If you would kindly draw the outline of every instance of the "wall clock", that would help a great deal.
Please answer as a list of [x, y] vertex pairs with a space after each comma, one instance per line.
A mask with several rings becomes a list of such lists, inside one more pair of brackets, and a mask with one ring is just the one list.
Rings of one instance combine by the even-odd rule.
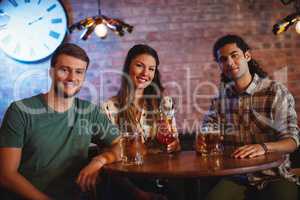
[[66, 12], [59, 0], [2, 0], [0, 3], [0, 19], [1, 23], [0, 30], [0, 48], [9, 56], [19, 61], [30, 62], [38, 61], [48, 57], [62, 43], [67, 32], [67, 28], [68, 20]]

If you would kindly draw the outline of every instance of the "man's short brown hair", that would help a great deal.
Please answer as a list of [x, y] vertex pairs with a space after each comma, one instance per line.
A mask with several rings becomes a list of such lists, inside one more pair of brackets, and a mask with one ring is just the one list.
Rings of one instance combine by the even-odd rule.
[[63, 54], [77, 58], [86, 62], [87, 62], [87, 68], [89, 64], [89, 58], [87, 54], [84, 49], [83, 49], [77, 45], [72, 43], [64, 43], [58, 47], [54, 52], [51, 59], [51, 67], [54, 67], [56, 63], [58, 56]]

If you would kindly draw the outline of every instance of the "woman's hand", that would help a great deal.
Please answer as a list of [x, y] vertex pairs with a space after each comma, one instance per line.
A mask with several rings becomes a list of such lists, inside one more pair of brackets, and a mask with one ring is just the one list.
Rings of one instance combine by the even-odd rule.
[[104, 164], [104, 162], [100, 159], [94, 158], [88, 165], [81, 170], [76, 180], [76, 182], [80, 187], [83, 192], [89, 191], [95, 188], [100, 169], [101, 169]]
[[181, 148], [179, 139], [177, 137], [176, 140], [175, 140], [169, 144], [167, 146], [167, 152], [170, 153], [177, 151], [180, 151]]
[[247, 145], [240, 147], [233, 152], [232, 155], [235, 158], [243, 158], [248, 157], [250, 158], [258, 156], [263, 155], [266, 153], [264, 148], [263, 148], [261, 144], [249, 144], [251, 145]]

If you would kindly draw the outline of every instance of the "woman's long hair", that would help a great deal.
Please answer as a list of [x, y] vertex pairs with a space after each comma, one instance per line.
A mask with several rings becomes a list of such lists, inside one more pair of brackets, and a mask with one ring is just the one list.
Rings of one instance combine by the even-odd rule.
[[161, 83], [160, 79], [160, 75], [158, 67], [159, 65], [159, 60], [157, 52], [151, 47], [147, 45], [143, 44], [137, 44], [132, 47], [129, 51], [126, 57], [123, 68], [123, 73], [120, 90], [118, 91], [117, 98], [119, 105], [119, 111], [117, 119], [121, 130], [134, 131], [137, 127], [139, 123], [138, 114], [142, 113], [141, 112], [141, 108], [136, 108], [133, 103], [134, 99], [135, 90], [132, 79], [131, 79], [129, 74], [131, 62], [139, 55], [146, 54], [151, 56], [156, 60], [156, 65], [154, 77], [150, 85], [144, 89], [143, 100], [145, 104], [147, 115], [147, 119], [154, 120], [157, 116], [157, 111], [159, 107], [163, 93], [164, 89]]
[[[221, 48], [225, 46], [226, 44], [230, 44], [235, 43], [243, 52], [244, 53], [250, 50], [250, 46], [239, 36], [235, 35], [225, 35], [217, 40], [214, 45], [213, 50], [214, 59], [218, 62], [218, 56], [217, 51]], [[251, 58], [250, 62], [249, 60], [248, 63], [249, 71], [252, 76], [254, 76], [254, 74], [257, 74], [259, 77], [264, 78], [268, 76], [266, 72], [261, 68], [257, 61]], [[232, 80], [222, 73], [221, 76], [221, 81], [225, 83], [231, 82]]]

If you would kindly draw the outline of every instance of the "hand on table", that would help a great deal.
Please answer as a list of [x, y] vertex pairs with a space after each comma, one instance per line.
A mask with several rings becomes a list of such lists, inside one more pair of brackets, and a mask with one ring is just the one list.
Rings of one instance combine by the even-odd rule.
[[245, 145], [236, 149], [232, 154], [231, 156], [235, 158], [244, 158], [248, 157], [250, 158], [258, 156], [263, 155], [266, 153], [264, 149], [261, 144], [248, 144], [250, 145]]
[[81, 170], [76, 180], [76, 182], [80, 187], [83, 192], [89, 191], [95, 188], [100, 169], [101, 169], [104, 164], [101, 161], [97, 160], [92, 160], [88, 165]]
[[181, 148], [179, 139], [177, 137], [174, 141], [167, 145], [167, 152], [170, 153], [177, 151], [180, 151]]

